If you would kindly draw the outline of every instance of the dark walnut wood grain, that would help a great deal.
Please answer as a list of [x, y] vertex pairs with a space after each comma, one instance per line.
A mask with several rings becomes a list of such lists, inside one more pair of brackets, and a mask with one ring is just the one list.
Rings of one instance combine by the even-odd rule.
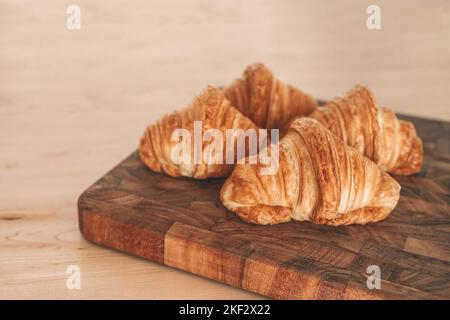
[[[79, 221], [80, 229], [85, 238], [95, 243], [251, 291], [275, 298], [312, 299], [393, 299], [450, 298], [450, 123], [406, 117], [414, 122], [425, 146], [425, 164], [421, 174], [409, 177], [396, 177], [402, 186], [401, 198], [395, 211], [385, 220], [379, 223], [362, 226], [333, 227], [294, 222], [272, 226], [257, 226], [244, 223], [224, 208], [219, 201], [219, 191], [223, 180], [200, 181], [183, 178], [177, 179], [149, 171], [141, 162], [135, 152], [84, 192], [79, 199]], [[369, 290], [366, 285], [368, 265], [378, 265], [381, 269], [381, 289]]]

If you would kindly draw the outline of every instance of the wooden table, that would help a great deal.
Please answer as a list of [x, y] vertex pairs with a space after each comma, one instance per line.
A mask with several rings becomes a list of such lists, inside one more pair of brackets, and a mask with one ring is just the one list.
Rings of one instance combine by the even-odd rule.
[[[145, 125], [165, 113], [187, 103], [207, 84], [223, 84], [238, 76], [248, 63], [264, 61], [279, 78], [296, 85], [318, 97], [327, 98], [340, 94], [356, 83], [368, 84], [374, 90], [379, 102], [399, 112], [450, 121], [448, 84], [450, 79], [450, 4], [445, 1], [420, 2], [416, 1], [377, 2], [382, 11], [382, 30], [370, 32], [366, 27], [366, 4], [355, 1], [344, 1], [339, 4], [260, 1], [193, 2], [137, 1], [125, 5], [119, 2], [74, 1], [81, 6], [82, 28], [70, 32], [66, 27], [66, 6], [59, 1], [8, 1], [0, 2], [0, 298], [237, 298], [261, 298], [252, 294], [189, 274], [93, 245], [84, 240], [78, 230], [76, 200], [82, 191], [133, 150]], [[70, 264], [81, 268], [81, 290], [69, 290], [66, 284]]]

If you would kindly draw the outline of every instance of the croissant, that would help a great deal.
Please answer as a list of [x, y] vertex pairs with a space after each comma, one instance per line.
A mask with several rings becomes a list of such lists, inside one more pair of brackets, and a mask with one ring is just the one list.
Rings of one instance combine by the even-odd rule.
[[[209, 86], [203, 93], [194, 99], [191, 105], [184, 109], [167, 115], [155, 123], [147, 127], [140, 141], [139, 151], [141, 160], [153, 171], [162, 172], [174, 177], [184, 176], [199, 179], [226, 177], [231, 173], [234, 164], [237, 160], [238, 152], [233, 152], [233, 162], [225, 159], [227, 148], [231, 147], [235, 149], [236, 136], [226, 135], [226, 129], [240, 129], [244, 130], [251, 129], [258, 130], [257, 126], [250, 120], [244, 116], [235, 108], [230, 103], [225, 97], [222, 91]], [[219, 149], [207, 148], [208, 141], [204, 141], [203, 134], [209, 129], [216, 129], [221, 131], [219, 137], [214, 136], [209, 139], [221, 144]], [[177, 129], [188, 137], [183, 142], [187, 143], [186, 152], [174, 152], [175, 148], [180, 145], [180, 137], [173, 136]], [[196, 136], [196, 123], [201, 125], [200, 136]], [[200, 142], [196, 149], [195, 144], [200, 138]], [[174, 154], [178, 160], [174, 162]], [[182, 136], [182, 141], [186, 138]], [[248, 147], [245, 152], [249, 152]]]
[[310, 221], [317, 224], [337, 225], [364, 224], [381, 220], [387, 217], [396, 205], [399, 199], [400, 185], [385, 172], [356, 150], [346, 145], [316, 120], [309, 118], [298, 118], [292, 122], [279, 143], [279, 167], [274, 175], [263, 175], [261, 169], [265, 166], [261, 163], [236, 165], [231, 175], [225, 182], [221, 190], [221, 200], [224, 206], [245, 221], [257, 224], [275, 224], [292, 220], [303, 221]]
[[281, 129], [290, 120], [298, 116], [304, 116], [308, 115], [317, 108], [317, 102], [311, 96], [304, 93], [292, 86], [286, 84], [275, 78], [270, 70], [264, 64], [255, 64], [247, 67], [241, 79], [237, 79], [229, 86], [224, 89], [225, 94], [234, 106], [261, 128], [274, 129]]
[[327, 103], [324, 107], [320, 107], [309, 116], [320, 122], [334, 134], [343, 139], [346, 144], [355, 148], [367, 157], [371, 159], [382, 169], [396, 175], [407, 175], [414, 174], [420, 171], [423, 163], [423, 151], [422, 140], [418, 137], [414, 126], [411, 122], [399, 120], [393, 111], [387, 108], [378, 108], [372, 93], [368, 88], [361, 86], [355, 86], [342, 98], [336, 98]]

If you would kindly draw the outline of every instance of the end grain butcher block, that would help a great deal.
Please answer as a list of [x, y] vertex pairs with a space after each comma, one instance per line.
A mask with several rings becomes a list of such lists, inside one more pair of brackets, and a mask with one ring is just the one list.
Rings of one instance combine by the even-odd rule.
[[[407, 117], [402, 117], [414, 122], [420, 135], [424, 141], [426, 158], [424, 167], [420, 175], [409, 177], [396, 177], [402, 186], [401, 198], [395, 211], [385, 220], [377, 224], [334, 227], [295, 222], [271, 226], [259, 226], [247, 224], [225, 209], [220, 203], [219, 192], [223, 180], [198, 181], [185, 178], [173, 178], [148, 170], [140, 161], [136, 151], [82, 194], [79, 200], [79, 225], [85, 238], [95, 243], [264, 295], [276, 298], [323, 299], [393, 299], [450, 298], [450, 123]], [[379, 266], [381, 271], [381, 289], [367, 289], [368, 268], [371, 264]]]

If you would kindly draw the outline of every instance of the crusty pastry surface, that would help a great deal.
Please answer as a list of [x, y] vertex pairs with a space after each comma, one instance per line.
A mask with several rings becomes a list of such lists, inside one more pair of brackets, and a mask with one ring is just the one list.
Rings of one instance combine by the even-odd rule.
[[272, 72], [264, 64], [258, 63], [248, 66], [243, 74], [242, 78], [236, 80], [224, 90], [226, 96], [236, 108], [240, 110], [244, 115], [248, 117], [257, 125], [262, 128], [273, 129], [281, 129], [292, 119], [299, 116], [307, 116], [318, 107], [316, 100], [309, 95], [290, 85], [285, 84], [273, 76]]
[[363, 86], [354, 86], [343, 98], [336, 98], [316, 110], [310, 116], [320, 122], [334, 134], [342, 139], [346, 144], [355, 148], [367, 157], [371, 159], [384, 170], [397, 175], [410, 175], [420, 172], [423, 162], [423, 151], [422, 140], [418, 137], [414, 126], [411, 122], [399, 120], [393, 111], [387, 108], [379, 108], [371, 91]]
[[[209, 86], [203, 93], [194, 99], [191, 105], [183, 109], [164, 116], [156, 122], [147, 127], [140, 141], [139, 153], [142, 160], [152, 171], [163, 172], [174, 177], [184, 176], [199, 179], [226, 177], [231, 173], [234, 164], [226, 164], [226, 150], [227, 140], [226, 129], [253, 129], [258, 130], [256, 125], [232, 106], [221, 90]], [[202, 157], [197, 165], [194, 161], [194, 121], [201, 121], [203, 134], [208, 129], [220, 129], [223, 139], [223, 164], [209, 160], [215, 154], [208, 154], [208, 158]], [[177, 164], [172, 161], [172, 152], [174, 147], [178, 142], [172, 140], [172, 134], [177, 129], [187, 129], [191, 136], [191, 162], [185, 161]], [[206, 141], [202, 139], [203, 151], [212, 141]], [[238, 153], [234, 152], [234, 163], [236, 163]], [[237, 137], [232, 137], [235, 146]], [[230, 141], [230, 146], [234, 145]]]
[[341, 139], [334, 135], [316, 120], [309, 118], [299, 118], [293, 121], [279, 144], [279, 169], [275, 175], [261, 175], [262, 164], [248, 164], [236, 165], [231, 175], [225, 182], [221, 190], [221, 201], [226, 208], [235, 213], [245, 221], [257, 224], [275, 224], [292, 220], [309, 221], [314, 223], [332, 225], [363, 224], [379, 221], [387, 217], [394, 208], [399, 200], [400, 186], [394, 179], [355, 149], [345, 145]]

